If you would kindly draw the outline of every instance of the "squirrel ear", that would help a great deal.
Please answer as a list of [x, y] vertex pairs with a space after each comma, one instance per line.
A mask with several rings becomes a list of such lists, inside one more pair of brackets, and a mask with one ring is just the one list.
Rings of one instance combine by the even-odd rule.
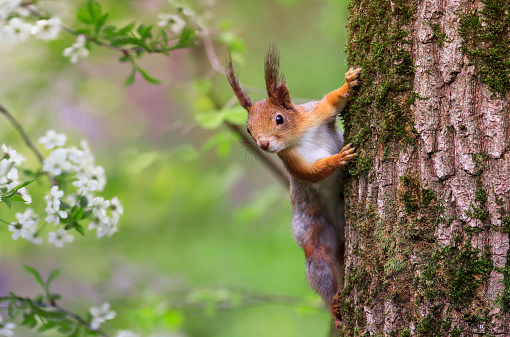
[[226, 76], [239, 102], [242, 107], [249, 111], [252, 105], [251, 99], [246, 93], [241, 86], [234, 72], [233, 68], [231, 55], [230, 54], [227, 61], [226, 70]]
[[292, 109], [293, 106], [287, 86], [285, 82], [284, 77], [279, 68], [279, 53], [277, 49], [274, 45], [271, 45], [268, 50], [266, 55], [265, 66], [265, 78], [267, 91], [269, 100], [270, 100], [276, 104], [282, 106], [287, 109]]

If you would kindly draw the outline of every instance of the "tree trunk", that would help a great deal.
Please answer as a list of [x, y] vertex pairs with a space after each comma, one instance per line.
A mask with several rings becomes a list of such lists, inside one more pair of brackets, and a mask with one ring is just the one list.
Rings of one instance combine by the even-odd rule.
[[353, 142], [358, 150], [358, 160], [349, 170], [346, 187], [346, 277], [341, 299], [343, 325], [341, 336], [510, 336], [510, 255], [508, 234], [510, 230], [510, 0], [352, 0], [350, 7], [349, 37], [347, 49], [350, 66], [363, 68], [361, 87], [344, 116], [347, 142]]

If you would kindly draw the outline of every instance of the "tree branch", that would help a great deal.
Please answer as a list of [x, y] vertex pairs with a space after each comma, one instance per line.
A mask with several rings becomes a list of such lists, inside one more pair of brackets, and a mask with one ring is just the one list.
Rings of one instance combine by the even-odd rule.
[[72, 319], [78, 323], [85, 327], [91, 331], [96, 333], [100, 336], [104, 337], [108, 337], [108, 334], [107, 334], [101, 330], [94, 330], [86, 320], [80, 316], [58, 305], [54, 302], [47, 303], [34, 301], [31, 299], [18, 296], [13, 296], [11, 297], [0, 297], [0, 301], [10, 301], [14, 300], [20, 303], [27, 303], [34, 306], [41, 308], [46, 308], [51, 307], [57, 311], [65, 314]]
[[[36, 156], [39, 162], [40, 162], [42, 166], [44, 162], [44, 158], [27, 134], [21, 125], [4, 106], [0, 102], [0, 113], [4, 115], [10, 122], [22, 137], [26, 144], [32, 151]], [[46, 172], [46, 176], [47, 175], [52, 185], [58, 185], [55, 179], [50, 173]]]

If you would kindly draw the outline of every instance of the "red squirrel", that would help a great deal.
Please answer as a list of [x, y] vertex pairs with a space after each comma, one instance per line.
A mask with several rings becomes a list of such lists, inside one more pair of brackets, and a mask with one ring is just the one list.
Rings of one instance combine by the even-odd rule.
[[345, 238], [344, 229], [344, 210], [343, 183], [340, 168], [352, 159], [356, 154], [351, 144], [342, 147], [342, 137], [339, 133], [336, 126], [337, 115], [344, 109], [353, 90], [360, 83], [359, 78], [361, 69], [350, 69], [345, 76], [346, 83], [341, 87], [329, 93], [320, 101], [313, 101], [299, 105], [294, 105], [290, 97], [288, 88], [279, 69], [279, 53], [273, 45], [267, 52], [265, 63], [265, 78], [268, 98], [254, 103], [243, 89], [234, 73], [231, 58], [228, 62], [226, 76], [239, 102], [248, 112], [247, 131], [262, 150], [277, 154], [290, 175], [290, 197], [292, 208], [292, 222], [293, 234], [298, 245], [303, 248], [306, 259], [306, 273], [309, 284], [327, 303], [333, 316], [335, 324], [339, 329], [341, 319], [336, 297], [342, 282]]

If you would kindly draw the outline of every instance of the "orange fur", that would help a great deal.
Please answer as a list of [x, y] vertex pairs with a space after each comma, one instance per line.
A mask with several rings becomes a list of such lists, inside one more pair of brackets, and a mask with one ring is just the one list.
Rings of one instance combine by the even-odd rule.
[[349, 143], [338, 154], [322, 158], [310, 164], [305, 160], [302, 157], [294, 148], [286, 149], [278, 152], [278, 155], [289, 171], [296, 179], [306, 182], [314, 183], [326, 178], [334, 172], [338, 168], [344, 165], [356, 155], [353, 149]]

